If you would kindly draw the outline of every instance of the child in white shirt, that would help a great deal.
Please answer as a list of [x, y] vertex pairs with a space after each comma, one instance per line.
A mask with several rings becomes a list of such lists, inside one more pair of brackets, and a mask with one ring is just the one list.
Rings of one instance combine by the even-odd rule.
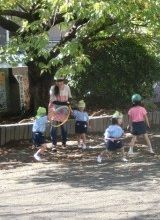
[[97, 162], [100, 163], [102, 162], [102, 156], [103, 158], [104, 154], [108, 154], [108, 156], [111, 156], [111, 152], [116, 150], [121, 149], [122, 157], [122, 161], [126, 162], [127, 160], [124, 155], [124, 149], [122, 141], [122, 138], [124, 134], [124, 132], [120, 125], [122, 122], [122, 115], [117, 112], [112, 116], [112, 124], [105, 130], [104, 137], [105, 142], [106, 150], [102, 151], [100, 155], [97, 158]]

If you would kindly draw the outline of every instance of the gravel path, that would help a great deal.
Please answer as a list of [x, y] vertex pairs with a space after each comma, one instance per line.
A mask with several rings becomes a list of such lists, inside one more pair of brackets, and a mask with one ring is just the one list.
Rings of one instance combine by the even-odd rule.
[[[1, 162], [0, 179], [0, 220], [8, 220], [12, 219], [25, 220], [39, 220], [43, 219], [50, 220], [55, 219], [62, 220], [81, 220], [85, 219], [90, 220], [142, 220], [140, 219], [149, 220], [160, 220], [160, 166], [159, 155], [153, 156], [147, 154], [143, 154], [144, 149], [141, 150], [136, 158], [131, 158], [128, 163], [123, 163], [117, 158], [110, 161], [105, 160], [102, 164], [97, 164], [95, 160], [96, 152], [89, 151], [82, 156], [86, 159], [90, 153], [90, 160], [86, 160], [80, 159], [76, 160], [72, 159], [57, 161], [53, 159], [52, 161], [40, 163], [31, 162], [27, 163], [20, 161]], [[157, 145], [158, 147], [159, 140], [157, 135]]]

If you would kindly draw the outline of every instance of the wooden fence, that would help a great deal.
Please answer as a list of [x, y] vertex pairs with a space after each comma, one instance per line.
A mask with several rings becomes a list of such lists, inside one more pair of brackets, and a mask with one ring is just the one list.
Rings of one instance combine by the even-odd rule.
[[[11, 141], [26, 140], [30, 140], [32, 135], [32, 127], [33, 123], [23, 123], [21, 124], [10, 124], [0, 125], [0, 146], [2, 146]], [[103, 132], [104, 132], [105, 129], [110, 123], [111, 116], [100, 116], [96, 117], [91, 117], [90, 119], [90, 123], [91, 127], [89, 130], [90, 133]], [[160, 125], [160, 112], [155, 112], [150, 112], [149, 114], [149, 118], [151, 125]], [[68, 134], [74, 134], [75, 121], [72, 119], [66, 123], [67, 131], [68, 129]], [[123, 127], [126, 128], [128, 124], [128, 119], [127, 115], [124, 115], [124, 120]], [[50, 137], [50, 125], [48, 124], [46, 132], [46, 137]], [[59, 133], [60, 132], [58, 128], [58, 135]]]

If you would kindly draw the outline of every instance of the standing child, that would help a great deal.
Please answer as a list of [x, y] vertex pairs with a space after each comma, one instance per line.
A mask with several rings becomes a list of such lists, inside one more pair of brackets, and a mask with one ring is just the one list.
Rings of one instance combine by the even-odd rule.
[[133, 154], [133, 148], [137, 139], [137, 138], [139, 135], [143, 135], [146, 142], [148, 146], [149, 150], [150, 153], [154, 154], [154, 152], [152, 148], [152, 146], [147, 133], [146, 130], [146, 123], [148, 127], [150, 127], [149, 122], [147, 115], [147, 112], [145, 108], [141, 106], [141, 101], [142, 99], [140, 95], [139, 94], [135, 94], [132, 96], [132, 100], [133, 106], [129, 109], [128, 113], [129, 119], [129, 125], [131, 128], [131, 132], [133, 135], [133, 137], [131, 141], [129, 150], [128, 154]]
[[97, 158], [97, 162], [100, 163], [102, 162], [102, 159], [105, 154], [108, 154], [106, 155], [111, 156], [111, 151], [115, 151], [119, 149], [121, 149], [122, 157], [122, 161], [127, 162], [127, 158], [126, 160], [125, 155], [124, 148], [122, 142], [122, 138], [124, 134], [124, 132], [120, 125], [122, 123], [122, 119], [123, 115], [116, 111], [114, 115], [112, 117], [112, 124], [105, 130], [104, 137], [105, 142], [106, 150], [102, 151], [102, 152]]
[[75, 126], [75, 133], [77, 134], [78, 142], [78, 147], [82, 147], [82, 149], [86, 149], [86, 137], [87, 129], [89, 125], [89, 117], [87, 112], [85, 111], [84, 110], [86, 106], [84, 101], [82, 100], [78, 102], [78, 110], [73, 110], [72, 113], [76, 121]]
[[48, 119], [46, 115], [46, 109], [42, 107], [39, 107], [37, 111], [37, 116], [36, 114], [35, 120], [33, 124], [32, 133], [32, 139], [33, 143], [37, 149], [38, 148], [39, 148], [37, 152], [34, 154], [34, 158], [38, 161], [41, 161], [41, 156], [39, 155], [43, 154], [46, 148], [44, 133], [46, 129], [46, 125], [48, 121]]

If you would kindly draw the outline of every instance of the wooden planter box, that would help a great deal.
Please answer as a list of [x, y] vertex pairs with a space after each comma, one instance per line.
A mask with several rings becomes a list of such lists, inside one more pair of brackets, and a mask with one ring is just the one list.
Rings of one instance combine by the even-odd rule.
[[[20, 124], [10, 124], [0, 125], [0, 146], [2, 146], [6, 144], [11, 141], [26, 140], [30, 140], [32, 137], [32, 127], [33, 123], [24, 123]], [[91, 129], [89, 129], [89, 133], [96, 133], [98, 132], [103, 133], [106, 127], [110, 124], [111, 118], [111, 116], [98, 116], [96, 117], [91, 117], [90, 119]], [[149, 118], [151, 125], [159, 125], [160, 123], [160, 112], [155, 112], [157, 111], [153, 112], [150, 112], [149, 114]], [[75, 127], [75, 121], [73, 118], [66, 123], [67, 129], [69, 134], [71, 135], [75, 133], [74, 129]], [[128, 119], [127, 115], [124, 115], [124, 119], [123, 128], [126, 128], [128, 124]], [[50, 124], [48, 124], [46, 131], [46, 137], [50, 138]], [[58, 134], [60, 134], [60, 129], [58, 129]]]

